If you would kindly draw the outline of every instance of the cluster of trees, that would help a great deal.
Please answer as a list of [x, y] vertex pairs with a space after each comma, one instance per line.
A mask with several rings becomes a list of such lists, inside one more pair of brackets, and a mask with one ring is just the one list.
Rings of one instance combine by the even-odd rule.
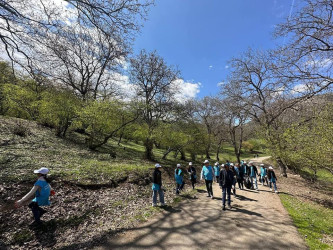
[[[305, 166], [315, 169], [324, 167], [332, 172], [331, 160], [327, 159], [332, 154], [323, 148], [331, 148], [329, 141], [329, 133], [319, 132], [326, 124], [328, 131], [332, 123], [332, 113], [320, 112], [329, 109], [333, 99], [328, 97], [332, 94], [332, 71], [333, 25], [332, 21], [333, 7], [333, 0], [306, 0], [304, 6], [300, 9], [284, 23], [278, 26], [275, 35], [283, 37], [288, 41], [276, 50], [258, 51], [250, 49], [241, 56], [231, 60], [231, 72], [221, 89], [223, 95], [239, 103], [252, 121], [259, 125], [272, 155], [279, 165], [282, 173], [286, 176], [286, 167], [301, 168]], [[322, 125], [316, 120], [323, 121], [320, 117], [326, 113], [328, 119]], [[309, 108], [311, 104], [317, 109], [309, 116]], [[318, 94], [323, 101], [320, 105], [315, 103]], [[312, 143], [305, 137], [307, 132], [312, 133], [308, 135]], [[318, 148], [318, 142], [323, 144]], [[323, 158], [319, 161], [319, 155]]]
[[[243, 149], [252, 150], [267, 147], [280, 166], [282, 174], [286, 176], [286, 169], [305, 165], [316, 172], [319, 166], [332, 172], [332, 120], [331, 103], [332, 69], [333, 0], [307, 0], [305, 5], [276, 29], [276, 36], [285, 37], [287, 42], [275, 50], [261, 51], [250, 49], [230, 61], [230, 73], [221, 86], [219, 97], [205, 97], [200, 100], [191, 100], [180, 102], [177, 98], [179, 91], [177, 83], [181, 76], [176, 67], [170, 65], [155, 52], [142, 51], [138, 55], [130, 57], [132, 41], [153, 1], [110, 0], [106, 1], [92, 0], [79, 1], [73, 0], [53, 2], [41, 0], [33, 4], [28, 1], [1, 1], [0, 6], [0, 38], [11, 64], [0, 62], [0, 114], [30, 119], [55, 128], [58, 136], [65, 137], [68, 131], [78, 131], [86, 135], [86, 143], [89, 148], [96, 149], [108, 143], [112, 138], [141, 141], [145, 147], [145, 157], [152, 160], [154, 147], [165, 149], [163, 159], [172, 152], [185, 160], [187, 152], [194, 161], [197, 155], [204, 155], [207, 159], [214, 150], [218, 161], [224, 142], [231, 143], [239, 163]], [[126, 67], [128, 72], [129, 86], [135, 94], [126, 99], [119, 91], [117, 80]]]

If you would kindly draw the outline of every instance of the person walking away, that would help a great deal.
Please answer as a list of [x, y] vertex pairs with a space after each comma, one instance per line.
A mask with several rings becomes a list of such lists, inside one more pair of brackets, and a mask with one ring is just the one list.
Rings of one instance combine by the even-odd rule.
[[240, 165], [238, 164], [239, 175], [239, 179], [236, 181], [238, 181], [239, 189], [244, 189], [244, 176], [245, 174], [244, 169], [245, 167], [242, 162]]
[[152, 177], [152, 183], [153, 181], [152, 188], [153, 192], [152, 199], [153, 199], [152, 206], [155, 207], [157, 206], [157, 195], [159, 195], [159, 199], [161, 206], [165, 206], [164, 197], [164, 191], [162, 187], [162, 180], [161, 171], [159, 170], [162, 166], [156, 162], [155, 167]]
[[214, 167], [214, 174], [216, 183], [219, 183], [219, 177], [220, 171], [220, 167], [218, 162], [215, 163], [213, 169]]
[[189, 164], [188, 173], [189, 173], [192, 186], [192, 189], [196, 188], [195, 187], [197, 177], [196, 174], [196, 170], [192, 163], [193, 162], [189, 162]]
[[248, 175], [250, 176], [252, 187], [253, 189], [253, 180], [255, 184], [255, 189], [258, 190], [257, 178], [258, 172], [257, 167], [252, 163], [254, 162], [249, 162], [250, 166], [248, 169]]
[[270, 191], [272, 191], [272, 182], [274, 186], [275, 193], [278, 193], [277, 189], [276, 182], [277, 179], [274, 171], [272, 166], [270, 166], [267, 173], [268, 179], [269, 181]]
[[[33, 187], [23, 198], [15, 202], [15, 207], [18, 208], [25, 204], [26, 202], [30, 201], [29, 205], [28, 205], [31, 210], [34, 217], [34, 221], [33, 225], [39, 225], [41, 222], [41, 216], [47, 212], [47, 211], [40, 207], [43, 206], [49, 206], [50, 202], [49, 198], [51, 194], [51, 192], [53, 196], [54, 192], [51, 187], [48, 180], [47, 175], [49, 173], [49, 169], [44, 167], [43, 167], [39, 169], [34, 171], [38, 178]], [[35, 196], [32, 200], [30, 199], [34, 196]]]
[[230, 163], [230, 167], [229, 168], [233, 173], [234, 178], [233, 180], [232, 187], [232, 191], [235, 198], [236, 198], [236, 187], [237, 179], [237, 175], [234, 164], [232, 163]]
[[260, 172], [261, 180], [260, 180], [263, 186], [265, 184], [265, 180], [266, 182], [268, 187], [267, 172], [267, 170], [264, 165], [265, 164], [260, 164]]
[[212, 187], [213, 179], [214, 172], [212, 166], [209, 165], [209, 161], [207, 160], [204, 161], [204, 166], [202, 167], [201, 176], [201, 180], [204, 179], [205, 181], [206, 186], [208, 195], [207, 196], [207, 197], [211, 197], [213, 200], [213, 191]]
[[184, 182], [183, 178], [184, 174], [184, 173], [181, 168], [181, 165], [179, 164], [177, 164], [177, 168], [175, 169], [175, 173], [176, 189], [176, 194], [178, 195], [183, 188], [185, 183]]
[[229, 165], [225, 165], [225, 169], [224, 169], [220, 172], [219, 185], [222, 190], [222, 210], [225, 210], [226, 200], [227, 197], [228, 201], [228, 206], [230, 210], [231, 208], [231, 198], [230, 200], [231, 193], [231, 189], [234, 178], [233, 172], [229, 169]]
[[236, 180], [238, 184], [239, 189], [242, 189], [243, 187], [243, 182], [242, 178], [243, 179], [241, 175], [244, 173], [241, 172], [241, 168], [239, 163], [237, 163], [234, 167], [236, 174]]

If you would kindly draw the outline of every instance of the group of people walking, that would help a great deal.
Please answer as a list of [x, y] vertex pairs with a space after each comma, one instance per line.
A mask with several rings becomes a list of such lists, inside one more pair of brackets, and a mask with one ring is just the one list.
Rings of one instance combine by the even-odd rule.
[[[272, 185], [276, 194], [277, 192], [276, 180], [277, 180], [274, 170], [272, 166], [266, 168], [264, 164], [260, 164], [260, 171], [251, 160], [247, 165], [247, 162], [243, 160], [240, 164], [233, 164], [228, 161], [224, 164], [220, 165], [217, 161], [214, 165], [214, 167], [211, 166], [209, 160], [206, 160], [202, 163], [204, 164], [201, 170], [200, 178], [205, 181], [207, 192], [207, 197], [214, 199], [213, 190], [213, 182], [217, 182], [222, 190], [222, 209], [225, 210], [226, 202], [228, 203], [228, 207], [231, 208], [231, 192], [236, 198], [236, 184], [238, 184], [238, 188], [242, 190], [245, 186], [248, 189], [258, 190], [258, 179], [261, 184], [269, 186], [269, 187], [272, 192]], [[157, 196], [159, 193], [161, 206], [164, 206], [164, 196], [161, 179], [160, 164], [156, 164], [153, 176], [153, 206], [157, 206]], [[185, 173], [180, 164], [177, 164], [174, 174], [176, 185], [175, 192], [177, 196], [183, 189], [185, 184], [184, 177]], [[197, 175], [196, 170], [191, 161], [189, 165], [187, 170], [192, 188], [193, 190], [197, 181]]]

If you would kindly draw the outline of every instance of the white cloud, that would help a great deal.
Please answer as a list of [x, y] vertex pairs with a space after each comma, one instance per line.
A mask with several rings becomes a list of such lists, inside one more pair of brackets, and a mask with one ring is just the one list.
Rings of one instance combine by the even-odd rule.
[[217, 87], [222, 87], [225, 83], [226, 82], [222, 81], [217, 83]]
[[210, 65], [209, 68], [209, 70], [212, 70], [213, 69], [213, 65]]
[[177, 89], [178, 90], [176, 95], [175, 96], [176, 101], [183, 103], [191, 99], [194, 99], [200, 91], [201, 84], [199, 81], [198, 83], [186, 82], [182, 79], [176, 79], [178, 80], [174, 81], [174, 84]]
[[308, 90], [308, 86], [305, 84], [297, 84], [299, 85], [295, 85], [291, 91], [291, 95], [292, 93], [293, 95], [299, 93], [303, 93], [307, 91]]
[[229, 67], [229, 65], [227, 65], [226, 64], [225, 69], [228, 69]]

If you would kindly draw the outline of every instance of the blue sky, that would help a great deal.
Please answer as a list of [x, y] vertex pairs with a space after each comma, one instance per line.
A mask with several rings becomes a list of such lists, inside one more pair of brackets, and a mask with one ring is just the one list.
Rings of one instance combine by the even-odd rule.
[[185, 82], [194, 84], [183, 85], [185, 89], [196, 88], [201, 91], [195, 97], [200, 97], [217, 94], [219, 90], [217, 84], [226, 78], [228, 71], [228, 60], [240, 54], [248, 48], [272, 48], [282, 40], [273, 40], [272, 33], [275, 25], [283, 21], [290, 13], [293, 0], [156, 0], [155, 6], [151, 8], [148, 17], [140, 34], [138, 34], [134, 44], [134, 54], [142, 49], [155, 50], [170, 64], [177, 65]]

